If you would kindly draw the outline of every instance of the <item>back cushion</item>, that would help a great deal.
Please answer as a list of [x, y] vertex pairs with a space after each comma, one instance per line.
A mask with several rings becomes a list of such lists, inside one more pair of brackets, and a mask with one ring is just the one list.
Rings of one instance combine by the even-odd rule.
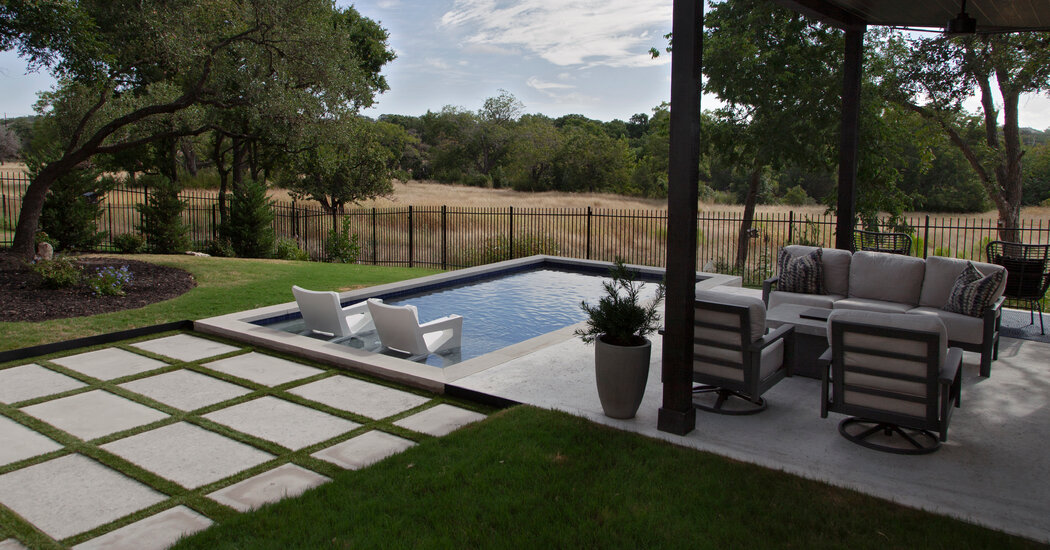
[[[852, 255], [850, 251], [831, 248], [822, 248], [822, 263], [824, 282], [824, 290], [829, 294], [848, 295], [850, 260]], [[816, 247], [800, 245], [789, 245], [782, 248], [794, 257], [798, 257], [812, 252]]]
[[[931, 256], [926, 259], [925, 275], [921, 292], [919, 306], [943, 309], [947, 303], [954, 284], [960, 274], [967, 266], [968, 260], [936, 256]], [[985, 276], [1004, 269], [998, 265], [980, 262], [971, 262]], [[1003, 294], [1005, 282], [996, 292], [992, 300], [993, 302]]]
[[[749, 311], [751, 335], [752, 341], [758, 340], [765, 334], [766, 326], [766, 308], [762, 300], [754, 297], [709, 291], [697, 291], [695, 295], [697, 301], [712, 302], [748, 307]], [[721, 324], [735, 324], [738, 317], [734, 314], [710, 311], [705, 309], [701, 305], [696, 308], [695, 315], [697, 320], [704, 320]], [[739, 332], [736, 332], [735, 341], [739, 341]], [[713, 336], [708, 336], [715, 340]]]
[[849, 297], [872, 299], [914, 305], [918, 304], [925, 272], [925, 262], [920, 258], [893, 254], [864, 251], [858, 251], [852, 255], [849, 280]]

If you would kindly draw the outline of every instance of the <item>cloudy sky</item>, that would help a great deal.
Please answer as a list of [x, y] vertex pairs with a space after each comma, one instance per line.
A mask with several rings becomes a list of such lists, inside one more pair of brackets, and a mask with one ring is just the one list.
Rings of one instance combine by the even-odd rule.
[[[525, 104], [527, 112], [557, 116], [576, 112], [599, 120], [625, 119], [636, 113], [645, 113], [669, 98], [669, 55], [652, 60], [647, 50], [665, 45], [663, 35], [670, 31], [671, 0], [360, 0], [354, 4], [362, 14], [380, 22], [390, 33], [390, 44], [399, 57], [383, 70], [392, 89], [379, 97], [377, 106], [365, 113], [374, 116], [385, 113], [417, 115], [449, 105], [475, 110], [501, 89], [509, 91]], [[25, 64], [10, 51], [0, 53], [0, 114], [11, 116], [31, 114], [37, 93], [54, 84], [47, 75], [25, 74]], [[1042, 129], [1050, 128], [1050, 102], [1045, 95], [1022, 99], [1021, 125]], [[713, 107], [713, 102], [705, 98], [705, 107]]]

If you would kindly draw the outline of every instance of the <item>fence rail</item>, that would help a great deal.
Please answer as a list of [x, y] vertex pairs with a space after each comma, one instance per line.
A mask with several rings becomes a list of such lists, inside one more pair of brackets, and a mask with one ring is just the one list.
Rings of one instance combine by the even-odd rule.
[[[421, 206], [348, 209], [334, 217], [314, 203], [281, 201], [273, 204], [273, 227], [278, 237], [293, 239], [316, 260], [324, 257], [330, 230], [348, 219], [351, 232], [358, 235], [361, 251], [358, 262], [380, 265], [421, 266], [452, 269], [540, 253], [610, 261], [620, 257], [631, 263], [662, 267], [666, 261], [667, 212], [663, 210], [628, 210], [589, 208], [557, 208]], [[785, 244], [808, 244], [827, 247], [834, 246], [834, 215], [805, 215], [794, 212], [756, 214], [744, 269], [734, 267], [741, 213], [701, 212], [698, 216], [698, 269], [742, 274], [745, 285], [756, 285], [773, 273], [777, 251]], [[914, 256], [940, 255], [982, 260], [986, 243], [997, 238], [998, 228], [994, 220], [923, 216], [905, 219], [912, 230]], [[142, 221], [136, 206], [145, 200], [146, 189], [120, 188], [107, 193], [97, 227], [107, 232], [99, 252], [114, 252], [113, 237], [125, 233], [138, 233]], [[218, 198], [215, 192], [194, 190], [180, 193], [187, 206], [183, 216], [195, 249], [203, 251], [218, 234]], [[11, 244], [28, 179], [21, 173], [0, 173], [0, 246]], [[1024, 243], [1050, 243], [1050, 223], [1043, 219], [1023, 220], [1018, 230]]]

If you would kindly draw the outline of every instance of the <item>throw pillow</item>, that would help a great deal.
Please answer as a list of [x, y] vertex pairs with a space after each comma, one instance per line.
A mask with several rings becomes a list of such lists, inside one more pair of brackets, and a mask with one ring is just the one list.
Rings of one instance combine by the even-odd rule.
[[981, 317], [986, 309], [991, 305], [996, 291], [1002, 283], [1005, 270], [1000, 270], [985, 277], [972, 263], [968, 262], [966, 267], [956, 279], [947, 303], [943, 309], [949, 311], [975, 317]]
[[778, 257], [779, 280], [777, 284], [777, 290], [796, 293], [817, 294], [827, 294], [823, 280], [822, 249], [818, 248], [807, 254], [793, 258], [784, 248], [780, 250]]

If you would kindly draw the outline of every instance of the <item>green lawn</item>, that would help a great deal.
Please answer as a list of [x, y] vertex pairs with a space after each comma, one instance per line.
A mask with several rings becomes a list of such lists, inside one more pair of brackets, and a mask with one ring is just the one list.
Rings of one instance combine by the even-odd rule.
[[199, 286], [180, 297], [140, 308], [82, 318], [72, 318], [33, 323], [0, 323], [0, 351], [19, 348], [187, 319], [194, 320], [286, 302], [292, 301], [291, 286], [295, 284], [316, 290], [340, 290], [386, 283], [432, 274], [433, 270], [308, 262], [217, 258], [186, 256], [135, 255], [128, 258], [181, 268], [193, 274]]

